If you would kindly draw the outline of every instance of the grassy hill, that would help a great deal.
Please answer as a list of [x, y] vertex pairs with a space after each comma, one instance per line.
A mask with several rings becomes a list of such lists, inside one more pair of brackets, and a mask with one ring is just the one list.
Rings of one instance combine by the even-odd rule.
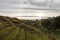
[[[41, 25], [41, 22], [36, 20], [36, 21], [33, 21], [33, 20], [21, 20], [21, 19], [17, 19], [17, 18], [11, 18], [11, 17], [7, 17], [7, 16], [0, 16], [0, 40], [60, 40], [60, 39], [57, 38], [57, 36], [53, 36], [54, 37], [53, 39], [51, 39], [52, 36], [49, 36], [48, 31], [47, 31], [48, 29], [45, 28]], [[53, 34], [50, 34], [53, 35]], [[54, 38], [56, 38], [54, 39]]]

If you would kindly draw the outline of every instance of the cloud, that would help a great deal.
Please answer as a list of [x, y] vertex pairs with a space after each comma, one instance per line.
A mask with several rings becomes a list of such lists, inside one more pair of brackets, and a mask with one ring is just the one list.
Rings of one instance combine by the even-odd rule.
[[[32, 14], [32, 13], [60, 13], [60, 3], [58, 1], [60, 0], [57, 0], [57, 1], [56, 0], [52, 3], [51, 2], [48, 2], [48, 5], [45, 0], [0, 0], [0, 15], [8, 15], [8, 16], [14, 16], [15, 15], [16, 16], [16, 13], [18, 17], [18, 14], [20, 14], [21, 15], [23, 13], [23, 14], [27, 14], [28, 13], [29, 14], [29, 13]], [[55, 3], [56, 2], [56, 3]], [[57, 3], [58, 2], [58, 3]], [[56, 15], [56, 14], [55, 14]]]
[[[21, 8], [33, 7], [31, 9], [33, 9], [35, 7], [35, 8], [39, 8], [39, 10], [42, 10], [40, 8], [50, 8], [50, 5], [49, 5], [50, 3], [48, 3], [48, 5], [47, 5], [47, 3], [45, 2], [45, 0], [44, 1], [43, 0], [0, 0], [0, 9], [14, 9], [15, 8], [15, 9], [20, 9]], [[59, 6], [59, 5], [56, 4], [55, 5], [53, 4], [54, 6], [53, 6], [53, 9], [54, 7], [56, 8], [55, 6], [56, 6], [56, 5]], [[52, 5], [52, 4], [51, 4]], [[47, 6], [48, 6], [48, 7]]]

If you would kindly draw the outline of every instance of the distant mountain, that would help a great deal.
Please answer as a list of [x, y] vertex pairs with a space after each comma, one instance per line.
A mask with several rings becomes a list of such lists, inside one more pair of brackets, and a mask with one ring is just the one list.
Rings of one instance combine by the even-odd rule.
[[49, 17], [47, 16], [42, 16], [44, 17], [40, 16], [16, 16], [16, 18], [21, 19], [27, 20], [31, 20], [42, 19], [47, 19]]

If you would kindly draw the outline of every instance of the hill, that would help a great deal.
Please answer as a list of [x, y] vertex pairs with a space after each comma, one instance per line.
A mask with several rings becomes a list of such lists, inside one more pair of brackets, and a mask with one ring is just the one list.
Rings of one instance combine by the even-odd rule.
[[[48, 26], [44, 25], [44, 22], [47, 24], [47, 21], [45, 21], [45, 20], [47, 20], [47, 19], [35, 20], [34, 22], [33, 20], [21, 20], [21, 19], [17, 19], [17, 18], [11, 18], [11, 17], [7, 17], [7, 16], [0, 16], [0, 40], [59, 40], [59, 39], [57, 39], [57, 36], [55, 34], [52, 29], [48, 28]], [[48, 21], [49, 23], [50, 21]], [[50, 35], [49, 32], [50, 32]], [[43, 21], [44, 20], [44, 21]], [[46, 26], [46, 27], [45, 26]], [[52, 27], [51, 27], [52, 28]], [[54, 28], [53, 29], [54, 29]], [[58, 28], [57, 28], [58, 29]], [[58, 31], [57, 32], [58, 32]]]

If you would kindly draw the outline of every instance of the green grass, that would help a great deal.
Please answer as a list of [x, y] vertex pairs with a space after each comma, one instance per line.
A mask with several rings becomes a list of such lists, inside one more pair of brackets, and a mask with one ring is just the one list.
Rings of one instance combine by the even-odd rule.
[[[10, 18], [10, 17], [2, 17], [2, 18], [0, 17], [0, 37], [1, 39], [0, 40], [50, 40], [48, 39], [48, 32], [46, 32], [46, 28], [42, 27], [42, 25], [39, 23], [34, 22], [34, 23], [31, 23], [26, 20], [20, 20], [16, 18]], [[57, 35], [55, 35], [56, 40], [60, 40], [60, 29], [59, 29], [56, 32]], [[37, 26], [34, 23], [36, 23], [39, 27], [37, 28]], [[40, 35], [36, 33], [42, 33]], [[33, 33], [31, 31], [35, 31]], [[25, 29], [26, 28], [26, 30]], [[7, 33], [5, 34], [5, 33]], [[29, 20], [30, 21], [30, 20]], [[46, 32], [46, 33], [45, 32]], [[52, 34], [51, 35], [52, 35]]]
[[18, 36], [17, 35], [17, 40], [24, 40], [25, 38], [25, 36], [24, 29], [21, 29]]
[[13, 40], [16, 36], [19, 29], [19, 27], [15, 27], [17, 28], [4, 38], [2, 39], [5, 40]]
[[31, 32], [27, 30], [25, 31], [26, 33], [26, 40], [32, 40]]
[[14, 28], [15, 27], [8, 27], [2, 30], [0, 30], [0, 36], [3, 32], [4, 33]]
[[60, 40], [60, 29], [57, 29], [56, 32], [56, 39], [59, 40]]

